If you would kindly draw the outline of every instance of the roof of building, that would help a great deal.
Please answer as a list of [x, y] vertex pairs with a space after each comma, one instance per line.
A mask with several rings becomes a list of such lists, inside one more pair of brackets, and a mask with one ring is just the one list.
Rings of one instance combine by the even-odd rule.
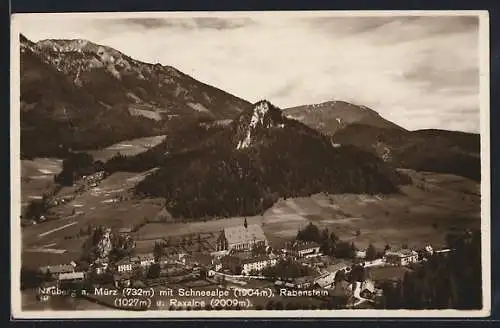
[[335, 284], [335, 286], [333, 290], [333, 295], [331, 296], [340, 297], [348, 297], [352, 296], [353, 293], [349, 283], [347, 281], [343, 280]]
[[304, 242], [302, 243], [296, 243], [289, 248], [295, 250], [300, 251], [315, 248], [319, 248], [320, 246], [318, 243], [314, 242]]
[[333, 272], [335, 272], [349, 267], [350, 265], [349, 263], [345, 262], [340, 262], [333, 264], [329, 266], [328, 267], [328, 271]]
[[194, 261], [195, 261], [201, 265], [210, 265], [214, 262], [213, 257], [208, 254], [195, 254], [197, 255], [193, 256]]
[[363, 281], [361, 285], [361, 290], [367, 290], [372, 293], [376, 292], [375, 291], [375, 286], [373, 281], [368, 279], [364, 281]]
[[223, 232], [226, 239], [229, 245], [234, 244], [246, 243], [250, 243], [255, 241], [259, 241], [266, 240], [266, 237], [263, 231], [261, 226], [257, 224], [252, 224], [245, 227], [244, 225], [240, 225], [231, 227], [224, 228]]
[[84, 279], [85, 275], [85, 273], [80, 271], [81, 272], [77, 272], [63, 273], [58, 276], [59, 280], [65, 280], [80, 279]]
[[72, 265], [68, 264], [60, 264], [58, 265], [51, 265], [44, 267], [41, 268], [42, 271], [47, 272], [53, 274], [69, 272], [73, 272], [74, 271], [74, 267]]
[[294, 281], [295, 284], [299, 284], [312, 283], [314, 281], [314, 277], [310, 276], [303, 276], [301, 277], [295, 278]]
[[384, 254], [387, 256], [391, 256], [406, 257], [416, 255], [418, 254], [414, 250], [408, 249], [401, 249], [399, 250], [392, 251], [388, 251]]
[[317, 279], [316, 278], [315, 284], [319, 285], [320, 287], [324, 287], [333, 284], [335, 279], [335, 274], [331, 273], [328, 274], [323, 276], [322, 276]]

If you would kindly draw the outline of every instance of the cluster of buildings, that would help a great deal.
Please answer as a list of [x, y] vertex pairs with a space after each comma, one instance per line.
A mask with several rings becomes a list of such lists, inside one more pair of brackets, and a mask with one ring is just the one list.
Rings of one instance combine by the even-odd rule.
[[81, 177], [81, 181], [83, 186], [92, 187], [96, 187], [101, 181], [105, 179], [106, 175], [106, 171], [99, 171], [89, 175], [84, 175]]
[[[246, 221], [242, 225], [224, 228], [215, 240], [215, 249], [212, 253], [194, 254], [180, 253], [166, 257], [155, 258], [154, 253], [144, 253], [126, 257], [115, 263], [109, 263], [103, 258], [92, 264], [87, 271], [78, 270], [75, 263], [50, 266], [40, 268], [40, 272], [59, 283], [84, 280], [89, 272], [101, 275], [109, 271], [112, 265], [113, 279], [115, 286], [129, 286], [135, 271], [139, 268], [144, 272], [154, 264], [158, 264], [161, 271], [160, 277], [166, 277], [166, 282], [172, 282], [175, 276], [181, 280], [185, 277], [201, 277], [201, 272], [205, 272], [205, 277], [222, 276], [230, 276], [234, 278], [241, 276], [246, 276], [250, 279], [257, 278], [262, 279], [262, 272], [266, 269], [274, 266], [284, 259], [316, 269], [307, 271], [315, 273], [308, 276], [274, 281], [275, 287], [281, 290], [285, 289], [296, 290], [330, 290], [330, 295], [343, 295], [358, 300], [374, 299], [380, 292], [371, 279], [351, 283], [344, 280], [356, 266], [366, 267], [375, 266], [407, 266], [424, 260], [426, 254], [446, 253], [451, 250], [434, 251], [430, 246], [424, 248], [425, 255], [409, 249], [393, 250], [388, 250], [381, 258], [368, 261], [363, 259], [367, 253], [362, 251], [357, 254], [358, 261], [338, 261], [332, 265], [321, 252], [319, 244], [312, 242], [295, 241], [284, 245], [279, 251], [271, 248], [261, 226], [256, 224], [248, 225]], [[179, 275], [172, 273], [172, 266], [181, 271]], [[343, 278], [339, 279], [336, 274], [344, 272]], [[148, 276], [143, 279], [154, 279]]]

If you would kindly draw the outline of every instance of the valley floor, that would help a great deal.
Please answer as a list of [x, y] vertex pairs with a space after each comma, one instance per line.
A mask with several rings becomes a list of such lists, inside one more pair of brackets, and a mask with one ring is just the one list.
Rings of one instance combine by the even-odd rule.
[[[480, 228], [480, 197], [479, 184], [471, 180], [451, 175], [402, 170], [412, 177], [413, 183], [402, 187], [398, 194], [384, 195], [358, 195], [350, 194], [330, 195], [321, 193], [306, 197], [283, 199], [279, 201], [262, 215], [245, 218], [249, 224], [257, 223], [261, 225], [272, 246], [278, 248], [286, 241], [294, 239], [299, 229], [312, 222], [321, 229], [327, 228], [344, 241], [354, 242], [358, 248], [366, 248], [370, 243], [380, 250], [387, 244], [399, 249], [404, 244], [416, 249], [430, 243], [438, 249], [444, 241], [446, 234], [455, 229]], [[59, 191], [59, 196], [77, 195], [72, 200], [53, 209], [59, 218], [22, 228], [21, 262], [24, 267], [34, 269], [45, 265], [67, 263], [80, 257], [83, 244], [88, 237], [85, 232], [90, 225], [101, 225], [112, 228], [138, 227], [132, 235], [137, 244], [136, 253], [151, 252], [156, 241], [173, 241], [172, 251], [193, 251], [209, 252], [215, 250], [215, 241], [220, 231], [224, 228], [243, 224], [245, 217], [236, 217], [213, 220], [185, 219], [181, 221], [170, 219], [164, 222], [146, 223], [146, 219], [155, 218], [162, 210], [163, 201], [159, 199], [136, 199], [127, 197], [129, 190], [145, 177], [148, 172], [139, 174], [118, 172], [108, 177], [96, 187], [90, 188], [80, 194], [75, 194], [73, 188], [66, 187]], [[37, 159], [22, 162], [22, 198], [24, 202], [35, 199], [54, 186], [52, 177], [61, 169], [61, 161], [52, 159]], [[40, 303], [36, 301], [32, 290], [22, 292], [23, 306], [26, 310], [57, 309], [63, 310], [98, 309], [103, 307], [82, 299], [78, 299], [54, 304]], [[195, 241], [191, 244], [180, 243], [186, 236]]]
[[[312, 222], [322, 229], [327, 228], [341, 239], [354, 242], [360, 248], [365, 248], [371, 243], [382, 250], [386, 244], [398, 247], [406, 243], [409, 247], [422, 247], [428, 244], [438, 245], [442, 244], [447, 233], [452, 229], [480, 228], [480, 200], [478, 184], [471, 180], [450, 175], [418, 172], [404, 170], [414, 181], [412, 185], [402, 187], [399, 194], [385, 195], [365, 195], [343, 194], [337, 195], [317, 194], [309, 197], [293, 198], [279, 201], [262, 216], [247, 217], [248, 224], [258, 223], [262, 225], [267, 236], [274, 245], [295, 237], [299, 229]], [[155, 223], [144, 226], [137, 234], [137, 239], [159, 239], [169, 236], [204, 233], [210, 231], [217, 232], [226, 227], [243, 224], [244, 217], [229, 218], [204, 222], [181, 222], [165, 224]]]

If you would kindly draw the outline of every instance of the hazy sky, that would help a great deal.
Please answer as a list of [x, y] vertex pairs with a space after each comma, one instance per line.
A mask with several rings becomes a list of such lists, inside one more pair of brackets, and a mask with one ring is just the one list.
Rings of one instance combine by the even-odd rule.
[[150, 18], [79, 18], [63, 16], [44, 18], [37, 16], [25, 16], [20, 21], [20, 31], [33, 41], [49, 38], [80, 38], [113, 47], [138, 60], [173, 66], [201, 81], [215, 86], [252, 102], [265, 98], [282, 108], [333, 100], [343, 100], [370, 107], [385, 117], [409, 129], [435, 128], [479, 132], [479, 83], [478, 18], [461, 16], [437, 17], [310, 17], [251, 16], [246, 17]]

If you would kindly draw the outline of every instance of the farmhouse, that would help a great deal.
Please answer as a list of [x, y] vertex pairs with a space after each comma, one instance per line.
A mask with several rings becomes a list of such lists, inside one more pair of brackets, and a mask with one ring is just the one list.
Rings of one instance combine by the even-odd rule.
[[131, 262], [138, 265], [142, 267], [146, 267], [151, 265], [151, 264], [155, 262], [154, 255], [151, 253], [144, 253], [131, 258], [130, 261]]
[[385, 254], [386, 261], [388, 264], [405, 266], [414, 263], [418, 262], [418, 254], [416, 251], [407, 249], [401, 249], [403, 250], [393, 251], [387, 251]]
[[49, 275], [54, 279], [58, 279], [61, 274], [73, 273], [75, 270], [74, 266], [70, 264], [61, 264], [57, 265], [53, 265], [42, 267], [38, 270], [43, 274], [45, 275]]
[[317, 256], [321, 255], [320, 250], [320, 245], [314, 242], [296, 242], [291, 245], [286, 247], [283, 251], [285, 255], [297, 258]]
[[261, 226], [256, 224], [248, 225], [246, 219], [245, 220], [244, 224], [240, 226], [229, 227], [224, 229], [219, 236], [216, 243], [216, 251], [226, 251], [233, 250], [240, 251], [251, 250], [255, 246], [267, 246], [268, 244], [267, 239], [263, 231]]
[[58, 278], [61, 281], [80, 281], [84, 279], [85, 277], [85, 273], [80, 271], [77, 272], [61, 273]]

